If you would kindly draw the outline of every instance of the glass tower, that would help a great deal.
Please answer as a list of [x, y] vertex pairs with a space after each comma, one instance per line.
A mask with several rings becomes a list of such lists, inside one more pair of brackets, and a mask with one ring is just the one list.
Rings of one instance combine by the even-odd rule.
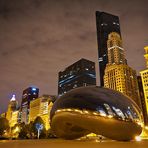
[[26, 125], [28, 122], [28, 118], [30, 106], [30, 101], [34, 100], [34, 99], [38, 98], [39, 94], [39, 89], [34, 87], [30, 87], [26, 89], [23, 91], [21, 106], [21, 122], [24, 122]]
[[80, 60], [76, 62], [70, 66], [65, 69], [64, 71], [60, 71], [59, 73], [58, 90], [58, 95], [60, 96], [64, 94], [72, 89], [79, 87], [85, 86], [96, 85], [96, 78], [95, 67], [95, 63], [91, 61], [84, 59], [80, 59]]

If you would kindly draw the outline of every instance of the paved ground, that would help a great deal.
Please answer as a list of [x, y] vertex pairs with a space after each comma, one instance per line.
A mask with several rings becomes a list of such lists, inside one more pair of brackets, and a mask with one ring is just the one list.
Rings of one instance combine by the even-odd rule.
[[148, 148], [148, 139], [147, 141], [135, 142], [136, 141], [130, 142], [126, 142], [108, 141], [101, 141], [103, 142], [95, 141], [71, 141], [59, 140], [55, 139], [57, 140], [1, 140], [0, 143], [0, 148]]

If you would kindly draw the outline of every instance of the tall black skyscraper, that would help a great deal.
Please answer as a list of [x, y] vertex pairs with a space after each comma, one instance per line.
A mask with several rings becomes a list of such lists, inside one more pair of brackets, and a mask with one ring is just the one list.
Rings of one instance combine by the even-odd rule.
[[34, 100], [34, 99], [38, 98], [39, 94], [39, 89], [34, 87], [30, 87], [26, 89], [23, 91], [21, 106], [21, 122], [24, 122], [26, 125], [28, 122], [28, 117], [30, 106], [30, 101]]
[[68, 67], [63, 71], [60, 71], [59, 73], [58, 90], [58, 95], [60, 96], [72, 89], [75, 88], [83, 86], [96, 85], [96, 79], [95, 64], [94, 62], [84, 59], [80, 59], [80, 60]]
[[120, 29], [119, 18], [120, 17], [116, 16], [103, 12], [96, 11], [96, 19], [97, 33], [98, 49], [98, 58], [99, 62], [100, 76], [100, 85], [103, 86], [104, 86], [104, 79], [103, 81], [104, 72], [107, 62], [108, 64], [107, 51], [107, 45], [108, 35], [112, 32], [116, 32], [120, 34], [121, 37]]

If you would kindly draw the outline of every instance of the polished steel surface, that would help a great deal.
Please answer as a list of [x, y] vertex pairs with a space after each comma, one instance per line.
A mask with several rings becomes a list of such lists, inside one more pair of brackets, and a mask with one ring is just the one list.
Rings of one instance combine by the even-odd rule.
[[106, 88], [102, 88], [95, 86], [90, 86], [88, 87], [83, 87], [72, 90], [56, 100], [51, 111], [51, 127], [56, 136], [66, 139], [73, 139], [78, 138], [85, 135], [93, 132], [94, 133], [116, 140], [122, 140], [124, 141], [133, 139], [136, 136], [140, 134], [142, 130], [143, 120], [142, 114], [140, 110], [136, 104], [131, 99], [119, 92]]

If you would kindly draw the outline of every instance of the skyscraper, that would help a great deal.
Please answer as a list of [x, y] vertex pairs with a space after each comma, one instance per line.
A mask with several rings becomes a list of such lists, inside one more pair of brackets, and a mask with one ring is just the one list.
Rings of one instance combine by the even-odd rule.
[[46, 95], [44, 95], [31, 101], [30, 104], [29, 120], [29, 122], [34, 121], [38, 115], [39, 116], [40, 116], [44, 122], [46, 130], [48, 130], [50, 127], [50, 111], [53, 104], [52, 101], [52, 96]]
[[112, 32], [116, 32], [121, 36], [120, 30], [119, 17], [114, 15], [113, 15], [103, 12], [96, 11], [96, 20], [97, 34], [98, 50], [99, 70], [100, 68], [100, 85], [103, 86], [104, 86], [104, 78], [103, 80], [105, 68], [107, 63], [108, 63], [107, 50], [107, 45], [108, 35]]
[[19, 110], [15, 110], [17, 111], [13, 111], [11, 116], [11, 120], [10, 118], [9, 122], [10, 127], [12, 127], [19, 122]]
[[[140, 72], [142, 80], [142, 84], [144, 93], [145, 102], [146, 106], [145, 105], [146, 109], [147, 116], [148, 114], [148, 46], [147, 46], [143, 49], [145, 49], [145, 55], [144, 55], [146, 62], [146, 69], [141, 71]], [[146, 123], [147, 124], [148, 126], [148, 123]]]
[[115, 32], [113, 32], [108, 35], [107, 47], [108, 49], [108, 64], [106, 65], [104, 77], [104, 87], [111, 88], [115, 90], [117, 90], [128, 96], [134, 100], [141, 109], [141, 103], [139, 97], [138, 84], [137, 80], [136, 71], [132, 69], [132, 68], [128, 66], [125, 57], [124, 50], [122, 46], [122, 42], [121, 38], [119, 34]]
[[70, 66], [67, 67], [64, 71], [60, 71], [59, 73], [58, 90], [58, 95], [60, 96], [72, 89], [75, 88], [83, 86], [96, 85], [96, 78], [95, 67], [95, 63], [91, 61], [84, 59], [80, 59], [80, 60]]
[[146, 100], [145, 100], [143, 88], [141, 76], [137, 76], [139, 91], [139, 92], [141, 103], [142, 109], [144, 120], [144, 124], [148, 126], [148, 115], [146, 105]]
[[35, 99], [38, 98], [39, 93], [39, 89], [34, 87], [30, 87], [26, 89], [23, 91], [21, 106], [21, 122], [24, 122], [26, 125], [28, 122], [28, 117], [30, 106], [30, 101]]
[[126, 64], [124, 65], [128, 64], [126, 62], [125, 55], [122, 43], [122, 40], [119, 34], [115, 32], [113, 32], [109, 34], [108, 37], [107, 43], [108, 55], [108, 63], [109, 65], [114, 64], [118, 64], [116, 65], [122, 64]]
[[18, 102], [16, 100], [15, 95], [13, 95], [8, 105], [8, 108], [6, 113], [6, 117], [9, 122], [10, 122], [10, 121], [12, 117], [12, 113], [17, 110], [18, 104]]

